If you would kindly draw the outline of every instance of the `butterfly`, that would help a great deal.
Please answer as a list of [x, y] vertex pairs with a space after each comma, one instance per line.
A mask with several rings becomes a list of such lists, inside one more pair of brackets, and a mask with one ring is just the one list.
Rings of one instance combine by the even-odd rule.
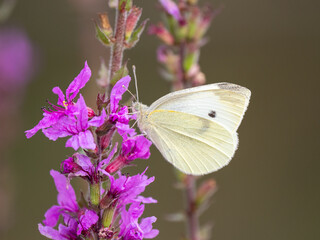
[[250, 90], [244, 87], [230, 83], [217, 83], [176, 91], [168, 94], [162, 97], [149, 106], [144, 105], [139, 102], [134, 102], [133, 107], [136, 111], [138, 126], [141, 131], [151, 140], [161, 153], [165, 159], [181, 171], [187, 174], [196, 175], [204, 175], [218, 170], [228, 164], [232, 158], [238, 146], [238, 137], [237, 130], [241, 122], [248, 105], [251, 94]]

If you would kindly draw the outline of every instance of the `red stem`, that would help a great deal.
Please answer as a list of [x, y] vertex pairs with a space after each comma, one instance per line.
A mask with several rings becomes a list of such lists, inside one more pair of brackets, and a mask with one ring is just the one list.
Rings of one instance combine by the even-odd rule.
[[199, 233], [199, 222], [196, 205], [195, 206], [196, 194], [196, 181], [195, 177], [191, 175], [187, 175], [186, 178], [186, 195], [187, 207], [186, 211], [187, 221], [187, 228], [188, 236], [190, 240], [200, 240]]
[[[112, 48], [111, 48], [109, 72], [109, 83], [110, 83], [114, 74], [121, 68], [123, 56], [124, 49], [124, 45], [125, 33], [126, 25], [127, 13], [124, 7], [125, 6], [119, 6], [116, 13], [116, 17], [115, 22], [116, 26], [115, 37], [115, 42]], [[112, 90], [109, 86], [108, 91]], [[108, 96], [109, 94], [111, 92], [108, 92]]]

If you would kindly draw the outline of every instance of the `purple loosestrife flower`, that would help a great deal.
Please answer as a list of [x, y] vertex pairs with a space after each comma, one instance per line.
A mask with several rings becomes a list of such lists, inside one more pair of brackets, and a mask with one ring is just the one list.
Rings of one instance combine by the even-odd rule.
[[119, 103], [122, 98], [122, 96], [126, 91], [128, 88], [129, 84], [132, 78], [128, 75], [120, 79], [114, 86], [111, 91], [110, 98], [110, 120], [115, 123], [128, 124], [130, 120], [130, 116], [128, 114], [128, 107], [126, 106], [120, 108]]
[[50, 239], [59, 240], [65, 240], [76, 239], [77, 237], [77, 232], [78, 222], [75, 220], [71, 218], [69, 219], [66, 218], [64, 222], [67, 225], [59, 224], [58, 230], [48, 226], [43, 226], [42, 224], [38, 224], [38, 228], [40, 233]]
[[84, 99], [81, 94], [77, 102], [73, 107], [77, 109], [74, 115], [64, 116], [55, 124], [50, 127], [43, 130], [44, 135], [50, 139], [54, 141], [61, 137], [72, 136], [66, 143], [66, 147], [72, 147], [76, 151], [79, 147], [87, 149], [95, 149], [96, 146], [92, 132], [89, 129], [90, 126], [98, 127], [102, 125], [107, 117], [104, 108], [101, 115], [93, 118], [89, 121], [88, 112]]
[[170, 0], [159, 0], [162, 6], [169, 15], [170, 15], [177, 20], [180, 24], [184, 24], [185, 21], [184, 20], [177, 5], [174, 1]]
[[97, 176], [96, 174], [97, 172], [101, 172], [105, 167], [113, 157], [115, 153], [117, 150], [117, 142], [109, 153], [108, 157], [100, 162], [99, 163], [97, 167], [98, 171], [96, 171], [96, 168], [89, 157], [85, 155], [77, 153], [74, 154], [73, 157], [68, 158], [61, 163], [61, 169], [62, 173], [67, 174], [69, 174], [70, 179], [72, 177], [78, 176], [82, 177], [92, 183], [98, 182]]
[[[147, 139], [143, 136], [139, 135], [131, 136], [133, 132], [135, 135], [134, 129], [132, 129], [128, 128], [126, 133], [122, 135], [123, 139], [121, 151], [118, 157], [107, 166], [106, 171], [110, 173], [116, 172], [125, 166], [129, 164], [134, 160], [138, 158], [144, 159], [148, 159], [150, 156], [150, 147], [153, 143]], [[130, 133], [128, 138], [127, 133]]]
[[122, 144], [122, 150], [120, 155], [126, 159], [127, 160], [132, 161], [138, 158], [144, 159], [148, 159], [150, 156], [150, 147], [153, 143], [144, 137], [145, 136], [140, 135], [136, 135], [138, 136], [128, 137], [124, 137], [124, 140]]
[[139, 195], [144, 191], [146, 186], [153, 182], [155, 178], [153, 177], [148, 178], [145, 174], [147, 168], [143, 173], [132, 176], [121, 175], [121, 172], [118, 173], [119, 177], [117, 179], [106, 171], [102, 170], [102, 172], [108, 176], [110, 181], [110, 188], [103, 200], [102, 201], [102, 205], [104, 202], [109, 203], [116, 199], [118, 209], [128, 204], [135, 202], [152, 203], [156, 203], [157, 201], [151, 197], [145, 198]]
[[130, 116], [129, 114], [128, 107], [124, 106], [120, 108], [119, 103], [122, 98], [122, 95], [125, 93], [129, 86], [131, 79], [129, 75], [122, 78], [116, 83], [112, 89], [110, 97], [110, 120], [114, 123], [115, 123], [118, 133], [122, 136], [127, 134], [131, 136], [137, 135], [134, 129], [129, 127], [129, 121], [132, 119], [136, 119], [135, 115]]
[[[76, 239], [71, 237], [80, 235], [83, 230], [87, 230], [98, 221], [99, 217], [94, 211], [87, 209], [81, 209], [78, 205], [76, 201], [76, 196], [74, 190], [65, 176], [54, 170], [51, 170], [50, 173], [53, 178], [55, 182], [56, 187], [58, 191], [58, 204], [51, 207], [45, 214], [45, 219], [43, 222], [45, 226], [39, 223], [39, 229], [40, 233], [49, 238], [58, 240], [63, 239]], [[52, 227], [55, 227], [59, 219], [61, 214], [65, 222], [66, 226], [59, 224], [59, 230], [56, 230]]]
[[144, 209], [144, 205], [137, 202], [132, 204], [131, 205], [128, 210], [128, 212], [124, 207], [121, 212], [120, 229], [120, 231], [118, 237], [119, 237], [123, 240], [141, 240], [145, 238], [150, 239], [154, 238], [159, 234], [159, 230], [155, 229], [152, 229], [152, 225], [157, 219], [155, 216], [142, 219], [140, 223], [140, 225], [138, 221], [141, 216], [143, 213]]
[[58, 95], [58, 101], [57, 103], [59, 106], [50, 103], [52, 110], [43, 109], [44, 113], [43, 114], [43, 119], [33, 128], [25, 132], [27, 138], [31, 138], [35, 133], [41, 129], [45, 129], [50, 127], [59, 122], [63, 117], [71, 115], [72, 116], [77, 110], [74, 105], [75, 105], [73, 101], [76, 96], [89, 80], [91, 76], [91, 71], [86, 62], [84, 67], [76, 78], [71, 82], [66, 91], [66, 97], [63, 93], [59, 87], [53, 88], [52, 92]]

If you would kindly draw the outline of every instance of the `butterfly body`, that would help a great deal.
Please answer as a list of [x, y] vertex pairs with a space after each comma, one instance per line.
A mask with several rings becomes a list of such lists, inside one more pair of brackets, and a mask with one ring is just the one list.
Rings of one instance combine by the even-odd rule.
[[248, 105], [251, 92], [243, 87], [229, 83], [218, 83], [177, 91], [166, 95], [157, 100], [149, 107], [137, 102], [132, 105], [137, 112], [137, 119], [140, 130], [146, 134], [167, 160], [184, 173], [196, 175], [206, 174], [215, 171], [228, 164], [237, 148], [238, 142], [237, 130], [240, 124], [245, 111]]

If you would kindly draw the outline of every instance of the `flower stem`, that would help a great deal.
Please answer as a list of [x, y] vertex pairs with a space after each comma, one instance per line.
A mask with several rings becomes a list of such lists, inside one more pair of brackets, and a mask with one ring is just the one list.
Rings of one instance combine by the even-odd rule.
[[[114, 44], [111, 49], [110, 59], [109, 66], [109, 83], [111, 83], [111, 81], [115, 73], [121, 68], [123, 57], [124, 47], [125, 31], [126, 27], [127, 11], [126, 11], [124, 6], [118, 6], [116, 13], [115, 22], [116, 27], [115, 36], [115, 40]], [[110, 86], [108, 89], [107, 96], [109, 95], [111, 88]]]
[[[199, 217], [197, 212], [196, 201], [196, 177], [191, 175], [186, 175], [185, 181], [186, 201], [187, 208], [186, 211], [186, 226], [189, 240], [200, 240], [200, 235]], [[185, 58], [185, 54], [187, 50], [187, 43], [181, 42], [179, 47], [178, 52], [180, 60], [179, 68], [180, 66], [178, 78], [175, 87], [174, 85], [175, 90], [184, 89], [190, 87], [190, 83], [188, 81], [187, 76], [187, 72], [185, 71], [183, 63]]]
[[196, 204], [195, 205], [196, 195], [196, 181], [195, 177], [191, 175], [187, 175], [186, 178], [186, 199], [187, 207], [186, 211], [187, 221], [187, 225], [188, 239], [193, 240], [200, 240], [199, 233], [199, 222]]

